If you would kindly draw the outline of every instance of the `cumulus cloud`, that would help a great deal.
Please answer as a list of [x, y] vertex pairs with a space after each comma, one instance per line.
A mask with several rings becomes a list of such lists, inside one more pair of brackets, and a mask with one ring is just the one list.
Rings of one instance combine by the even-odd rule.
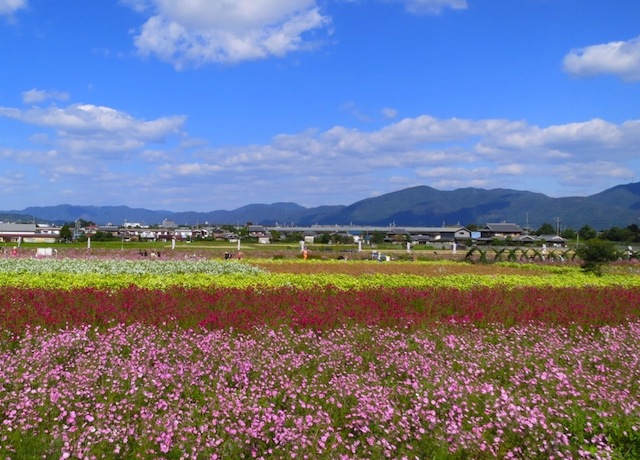
[[555, 177], [560, 185], [573, 188], [588, 188], [593, 186], [594, 179], [600, 184], [605, 184], [611, 181], [616, 185], [623, 181], [628, 181], [634, 177], [624, 165], [611, 161], [596, 160], [591, 162], [569, 162], [558, 165], [554, 168]]
[[[376, 130], [365, 131], [339, 126], [323, 131], [309, 130], [302, 133], [276, 136], [269, 144], [240, 147], [199, 150], [188, 162], [167, 162], [159, 168], [164, 180], [178, 180], [204, 184], [225, 182], [227, 177], [240, 182], [266, 181], [272, 189], [280, 180], [299, 196], [312, 183], [335, 188], [344, 196], [364, 184], [373, 185], [382, 178], [388, 186], [393, 184], [392, 178], [402, 177], [407, 186], [426, 182], [438, 188], [469, 187], [507, 187], [536, 190], [536, 178], [547, 177], [568, 187], [577, 187], [587, 183], [593, 186], [599, 181], [606, 186], [609, 180], [631, 177], [627, 163], [635, 158], [640, 126], [640, 122], [633, 120], [619, 125], [597, 119], [578, 123], [540, 127], [525, 122], [495, 119], [441, 119], [424, 115], [413, 118], [405, 118]], [[604, 164], [599, 160], [604, 150], [617, 160]]]
[[[319, 0], [121, 0], [119, 2], [148, 17], [146, 21], [135, 33], [134, 44], [141, 56], [152, 56], [172, 64], [178, 69], [198, 66], [209, 63], [230, 63], [284, 56], [293, 52], [314, 49], [321, 45], [332, 32], [330, 16], [321, 10]], [[410, 14], [439, 14], [445, 9], [467, 9], [467, 0], [378, 0], [402, 4]]]
[[[103, 177], [108, 187], [127, 184], [166, 203], [184, 203], [206, 197], [207, 202], [217, 197], [228, 208], [256, 200], [262, 202], [281, 201], [284, 193], [304, 205], [324, 204], [352, 202], [363, 197], [424, 183], [440, 189], [464, 187], [511, 188], [539, 191], [540, 182], [559, 184], [573, 196], [583, 189], [602, 189], [633, 177], [631, 167], [637, 160], [637, 146], [640, 141], [640, 119], [617, 123], [599, 119], [538, 127], [521, 120], [441, 118], [425, 115], [391, 121], [381, 128], [365, 130], [338, 125], [325, 130], [311, 129], [297, 133], [275, 135], [268, 143], [214, 148], [197, 139], [192, 143], [183, 131], [184, 117], [169, 117], [145, 121], [111, 108], [87, 104], [74, 104], [67, 107], [0, 108], [0, 115], [52, 130], [30, 151], [0, 150], [0, 158], [17, 171], [29, 165], [39, 168], [42, 178], [62, 184], [73, 180], [77, 187], [87, 186], [90, 177]], [[167, 137], [180, 134], [179, 141], [165, 146]], [[608, 161], [602, 161], [603, 152], [607, 153]]]
[[620, 124], [616, 124], [600, 119], [593, 119], [587, 121], [548, 126], [543, 128], [530, 125], [522, 125], [520, 129], [492, 133], [482, 140], [477, 151], [488, 157], [496, 157], [508, 155], [518, 152], [529, 155], [534, 155], [539, 159], [557, 162], [575, 158], [593, 159], [599, 157], [605, 152], [625, 160], [633, 159], [636, 155], [632, 146], [639, 141], [640, 129], [637, 119]]
[[27, 6], [27, 0], [0, 0], [0, 15], [11, 15], [16, 11]]
[[149, 121], [137, 119], [126, 113], [107, 107], [88, 104], [74, 104], [63, 108], [54, 106], [46, 107], [32, 107], [26, 110], [4, 107], [0, 107], [0, 116], [11, 118], [32, 125], [53, 129], [57, 132], [55, 142], [74, 152], [97, 151], [127, 151], [141, 147], [147, 143], [155, 143], [162, 142], [168, 135], [179, 134], [186, 118], [182, 116], [165, 117]]
[[208, 63], [233, 63], [245, 60], [253, 60], [285, 55], [292, 52], [307, 49], [314, 44], [312, 33], [326, 31], [330, 23], [330, 18], [322, 14], [315, 0], [266, 0], [258, 2], [254, 0], [128, 0], [124, 2], [138, 11], [153, 11], [152, 15], [143, 26], [135, 38], [135, 45], [141, 55], [153, 55], [180, 68]]
[[626, 81], [632, 82], [640, 80], [640, 37], [625, 41], [618, 41], [595, 45], [573, 50], [564, 57], [563, 67], [566, 72], [577, 77], [587, 77], [602, 74], [610, 74], [615, 75]]

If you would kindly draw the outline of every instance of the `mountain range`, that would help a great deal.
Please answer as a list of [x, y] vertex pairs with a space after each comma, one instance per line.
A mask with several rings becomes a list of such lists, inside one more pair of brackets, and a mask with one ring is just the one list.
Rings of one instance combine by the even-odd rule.
[[82, 219], [100, 224], [122, 225], [126, 222], [147, 225], [161, 224], [166, 218], [179, 225], [214, 224], [244, 225], [248, 222], [269, 226], [278, 225], [310, 226], [316, 224], [330, 225], [417, 226], [469, 225], [473, 223], [481, 226], [494, 222], [510, 222], [535, 229], [545, 223], [578, 230], [585, 225], [600, 230], [640, 223], [640, 182], [619, 185], [590, 196], [553, 198], [540, 193], [507, 189], [463, 188], [445, 192], [428, 186], [417, 186], [362, 200], [349, 205], [323, 206], [307, 208], [291, 202], [267, 204], [252, 204], [233, 210], [220, 210], [208, 212], [177, 212], [120, 206], [81, 206], [64, 204], [55, 206], [29, 207], [22, 210], [0, 211], [0, 220], [6, 222], [31, 221], [61, 224]]

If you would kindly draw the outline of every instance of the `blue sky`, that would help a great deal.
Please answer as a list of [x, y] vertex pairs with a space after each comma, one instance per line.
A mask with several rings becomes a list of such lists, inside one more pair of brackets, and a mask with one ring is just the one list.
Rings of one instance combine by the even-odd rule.
[[591, 195], [618, 184], [640, 181], [640, 0], [559, 0], [157, 0], [0, 0], [0, 210], [60, 204], [119, 205], [176, 211], [234, 209], [250, 203], [295, 202], [304, 206], [346, 204], [420, 184], [444, 190], [468, 187], [529, 190], [555, 197]]

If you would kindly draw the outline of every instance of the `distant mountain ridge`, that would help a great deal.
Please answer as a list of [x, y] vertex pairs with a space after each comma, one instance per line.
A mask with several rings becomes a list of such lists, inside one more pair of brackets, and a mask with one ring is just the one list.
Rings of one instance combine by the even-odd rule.
[[507, 189], [462, 188], [450, 191], [441, 191], [428, 186], [417, 186], [358, 201], [350, 205], [324, 206], [306, 208], [295, 203], [252, 204], [233, 210], [220, 210], [208, 212], [178, 212], [119, 206], [91, 206], [63, 205], [26, 208], [22, 210], [0, 211], [0, 221], [34, 221], [60, 224], [82, 219], [102, 224], [122, 225], [126, 222], [148, 225], [160, 224], [166, 219], [181, 225], [207, 224], [212, 225], [243, 225], [248, 222], [265, 225], [287, 225], [308, 226], [316, 224], [333, 225], [420, 226], [467, 225], [473, 223], [481, 226], [490, 222], [512, 222], [535, 229], [545, 223], [578, 229], [587, 224], [597, 230], [640, 224], [640, 182], [616, 186], [591, 196], [552, 198], [540, 193]]

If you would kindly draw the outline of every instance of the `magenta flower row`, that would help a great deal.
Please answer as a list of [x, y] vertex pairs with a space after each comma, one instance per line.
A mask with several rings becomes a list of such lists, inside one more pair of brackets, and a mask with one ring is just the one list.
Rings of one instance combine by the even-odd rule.
[[100, 329], [88, 325], [49, 332], [39, 328], [26, 328], [18, 340], [0, 344], [0, 457], [5, 458], [176, 458], [189, 459], [284, 458], [335, 459], [370, 458], [518, 458], [522, 459], [597, 458], [637, 458], [640, 437], [640, 399], [637, 391], [640, 365], [640, 322], [589, 329], [529, 323], [520, 327], [449, 325], [420, 330], [357, 326], [324, 330], [261, 327], [246, 333], [222, 330], [200, 331], [135, 324]]

